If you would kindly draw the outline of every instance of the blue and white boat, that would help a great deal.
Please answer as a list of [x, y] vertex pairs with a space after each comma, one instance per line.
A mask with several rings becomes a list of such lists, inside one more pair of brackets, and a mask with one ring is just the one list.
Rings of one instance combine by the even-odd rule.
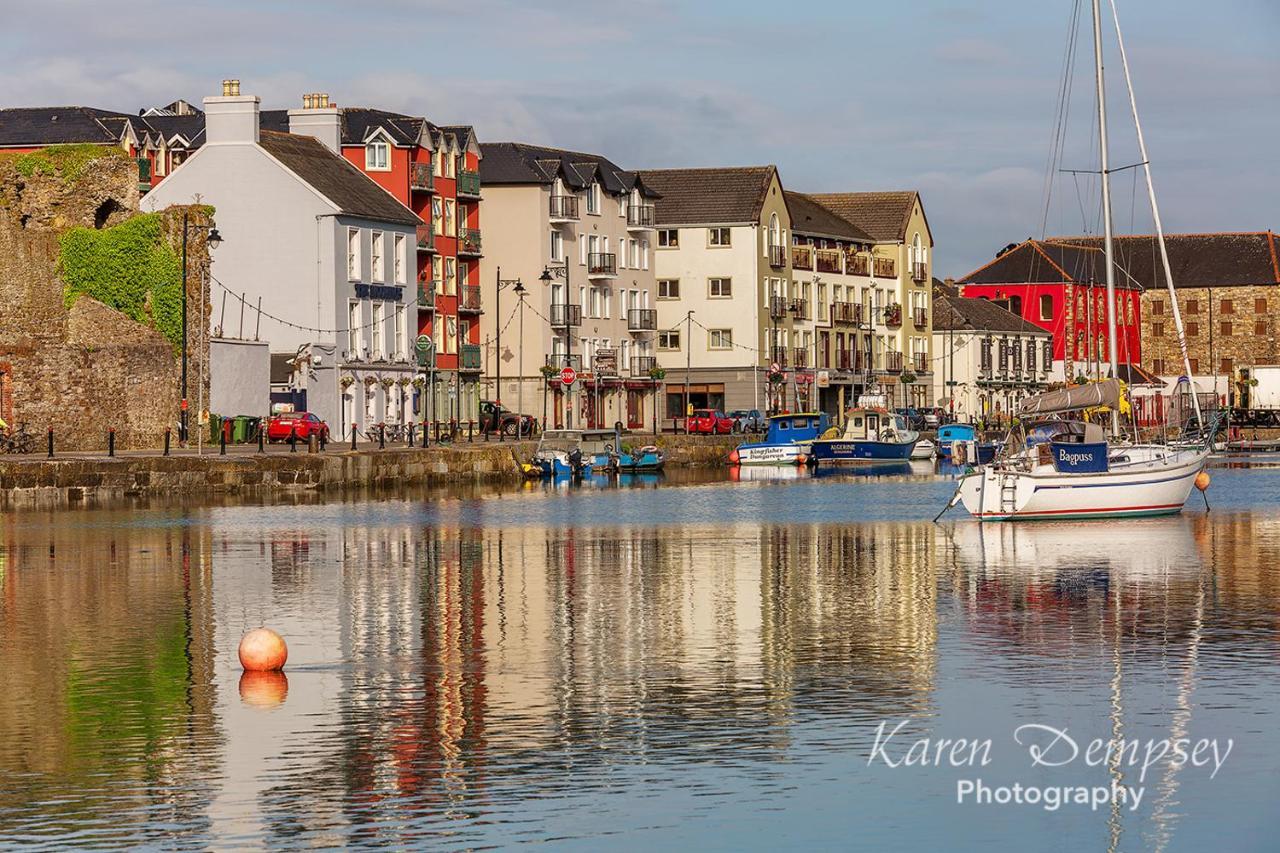
[[730, 453], [729, 460], [731, 464], [744, 465], [797, 465], [806, 461], [811, 443], [829, 429], [830, 423], [827, 413], [797, 413], [771, 416], [768, 420], [768, 429], [765, 439], [760, 442], [742, 444]]
[[635, 449], [615, 452], [613, 445], [607, 445], [604, 452], [593, 455], [592, 468], [599, 470], [621, 472], [658, 472], [662, 470], [665, 462], [665, 456], [659, 448], [653, 445], [648, 445]]
[[941, 426], [937, 433], [937, 453], [942, 460], [958, 465], [983, 464], [990, 462], [994, 459], [998, 449], [998, 443], [980, 441], [977, 429], [973, 424], [954, 423]]
[[811, 443], [810, 463], [814, 465], [837, 463], [850, 463], [908, 461], [919, 438], [919, 433], [909, 428], [903, 416], [881, 409], [850, 409], [842, 435], [817, 439]]
[[577, 430], [548, 430], [543, 432], [531, 461], [523, 467], [526, 476], [537, 477], [579, 477], [588, 472], [591, 467], [584, 458], [582, 447], [582, 432]]

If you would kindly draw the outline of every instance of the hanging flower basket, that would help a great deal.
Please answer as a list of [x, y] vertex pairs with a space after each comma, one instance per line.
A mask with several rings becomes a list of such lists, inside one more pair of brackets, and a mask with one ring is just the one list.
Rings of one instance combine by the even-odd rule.
[[771, 371], [767, 375], [767, 381], [771, 384], [777, 385], [785, 383], [786, 379], [785, 372], [780, 371], [776, 372]]
[[539, 369], [544, 379], [550, 380], [551, 379], [559, 374], [559, 369], [551, 365], [544, 365]]
[[343, 374], [339, 379], [340, 388], [346, 389], [355, 383], [355, 377], [349, 374]]
[[901, 382], [905, 384], [912, 384], [916, 382], [917, 378], [915, 374], [910, 372], [906, 372], [901, 375]]
[[383, 377], [379, 380], [384, 389], [390, 389], [395, 383], [395, 379], [392, 377]]
[[424, 388], [426, 384], [426, 380], [421, 377], [415, 377], [412, 381], [412, 386], [416, 389], [420, 390]]
[[372, 387], [377, 384], [377, 377], [371, 375], [364, 378], [364, 382], [367, 387]]
[[658, 381], [664, 380], [666, 375], [666, 371], [663, 367], [654, 366], [648, 371], [648, 375], [651, 380]]
[[406, 376], [398, 379], [396, 382], [402, 388], [410, 386], [412, 380]]

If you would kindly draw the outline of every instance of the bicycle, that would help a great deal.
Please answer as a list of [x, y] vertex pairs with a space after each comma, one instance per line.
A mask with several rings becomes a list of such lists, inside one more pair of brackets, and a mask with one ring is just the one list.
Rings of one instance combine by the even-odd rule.
[[0, 436], [0, 452], [15, 454], [30, 454], [36, 449], [36, 436], [26, 431], [26, 424], [24, 422], [19, 424], [16, 431]]
[[378, 442], [384, 434], [386, 442], [402, 442], [407, 440], [408, 434], [408, 429], [406, 425], [401, 423], [389, 424], [382, 423], [373, 426], [362, 433], [369, 442]]

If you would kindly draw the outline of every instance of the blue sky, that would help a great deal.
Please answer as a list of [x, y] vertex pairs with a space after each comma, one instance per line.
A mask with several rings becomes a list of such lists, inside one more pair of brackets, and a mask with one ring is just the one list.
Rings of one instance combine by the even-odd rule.
[[[237, 77], [268, 106], [299, 105], [302, 92], [329, 91], [334, 101], [421, 113], [440, 123], [471, 123], [484, 141], [521, 140], [601, 152], [626, 167], [777, 163], [787, 188], [810, 191], [916, 188], [922, 191], [937, 245], [937, 272], [963, 275], [1008, 242], [1041, 233], [1044, 176], [1072, 0], [923, 0], [895, 3], [626, 0], [367, 0], [363, 3], [238, 0], [180, 5], [154, 0], [131, 0], [129, 4], [43, 0], [39, 14], [10, 14], [1, 33], [0, 105], [86, 104], [123, 110], [215, 93], [220, 78]], [[1169, 231], [1256, 230], [1279, 227], [1280, 170], [1275, 165], [1280, 130], [1280, 3], [1275, 0], [1118, 0], [1165, 218]], [[1085, 27], [1064, 166], [1094, 168], [1090, 44]], [[1048, 231], [1077, 233], [1098, 217], [1087, 186], [1056, 179]], [[1115, 164], [1138, 160], [1117, 60], [1109, 63]], [[1116, 177], [1116, 217], [1121, 231], [1150, 231], [1150, 220], [1131, 172]]]

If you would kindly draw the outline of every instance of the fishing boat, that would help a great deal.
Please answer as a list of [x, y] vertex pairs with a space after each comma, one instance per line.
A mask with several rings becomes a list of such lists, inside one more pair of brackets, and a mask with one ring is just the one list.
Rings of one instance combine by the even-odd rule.
[[905, 461], [910, 459], [912, 451], [919, 439], [919, 433], [910, 429], [902, 415], [876, 409], [850, 409], [842, 434], [813, 440], [808, 460], [812, 466], [839, 463]]
[[656, 445], [648, 445], [635, 449], [625, 448], [615, 451], [613, 444], [605, 446], [603, 452], [594, 454], [592, 458], [592, 468], [598, 470], [634, 473], [649, 473], [661, 471], [665, 463], [665, 456]]
[[937, 454], [937, 446], [929, 439], [922, 438], [917, 441], [915, 446], [912, 450], [909, 458], [914, 461], [933, 460]]
[[579, 477], [586, 473], [589, 469], [582, 450], [582, 432], [577, 430], [546, 430], [542, 435], [530, 462], [523, 465], [525, 476], [546, 478], [553, 477]]
[[981, 441], [976, 427], [972, 424], [956, 423], [940, 427], [937, 434], [937, 452], [942, 459], [957, 465], [977, 464], [989, 462], [995, 457], [998, 447], [997, 442]]
[[768, 430], [764, 441], [739, 445], [729, 455], [730, 464], [746, 466], [755, 465], [791, 465], [802, 464], [809, 454], [811, 443], [830, 428], [829, 419], [827, 413], [797, 413], [771, 416], [768, 420]]

